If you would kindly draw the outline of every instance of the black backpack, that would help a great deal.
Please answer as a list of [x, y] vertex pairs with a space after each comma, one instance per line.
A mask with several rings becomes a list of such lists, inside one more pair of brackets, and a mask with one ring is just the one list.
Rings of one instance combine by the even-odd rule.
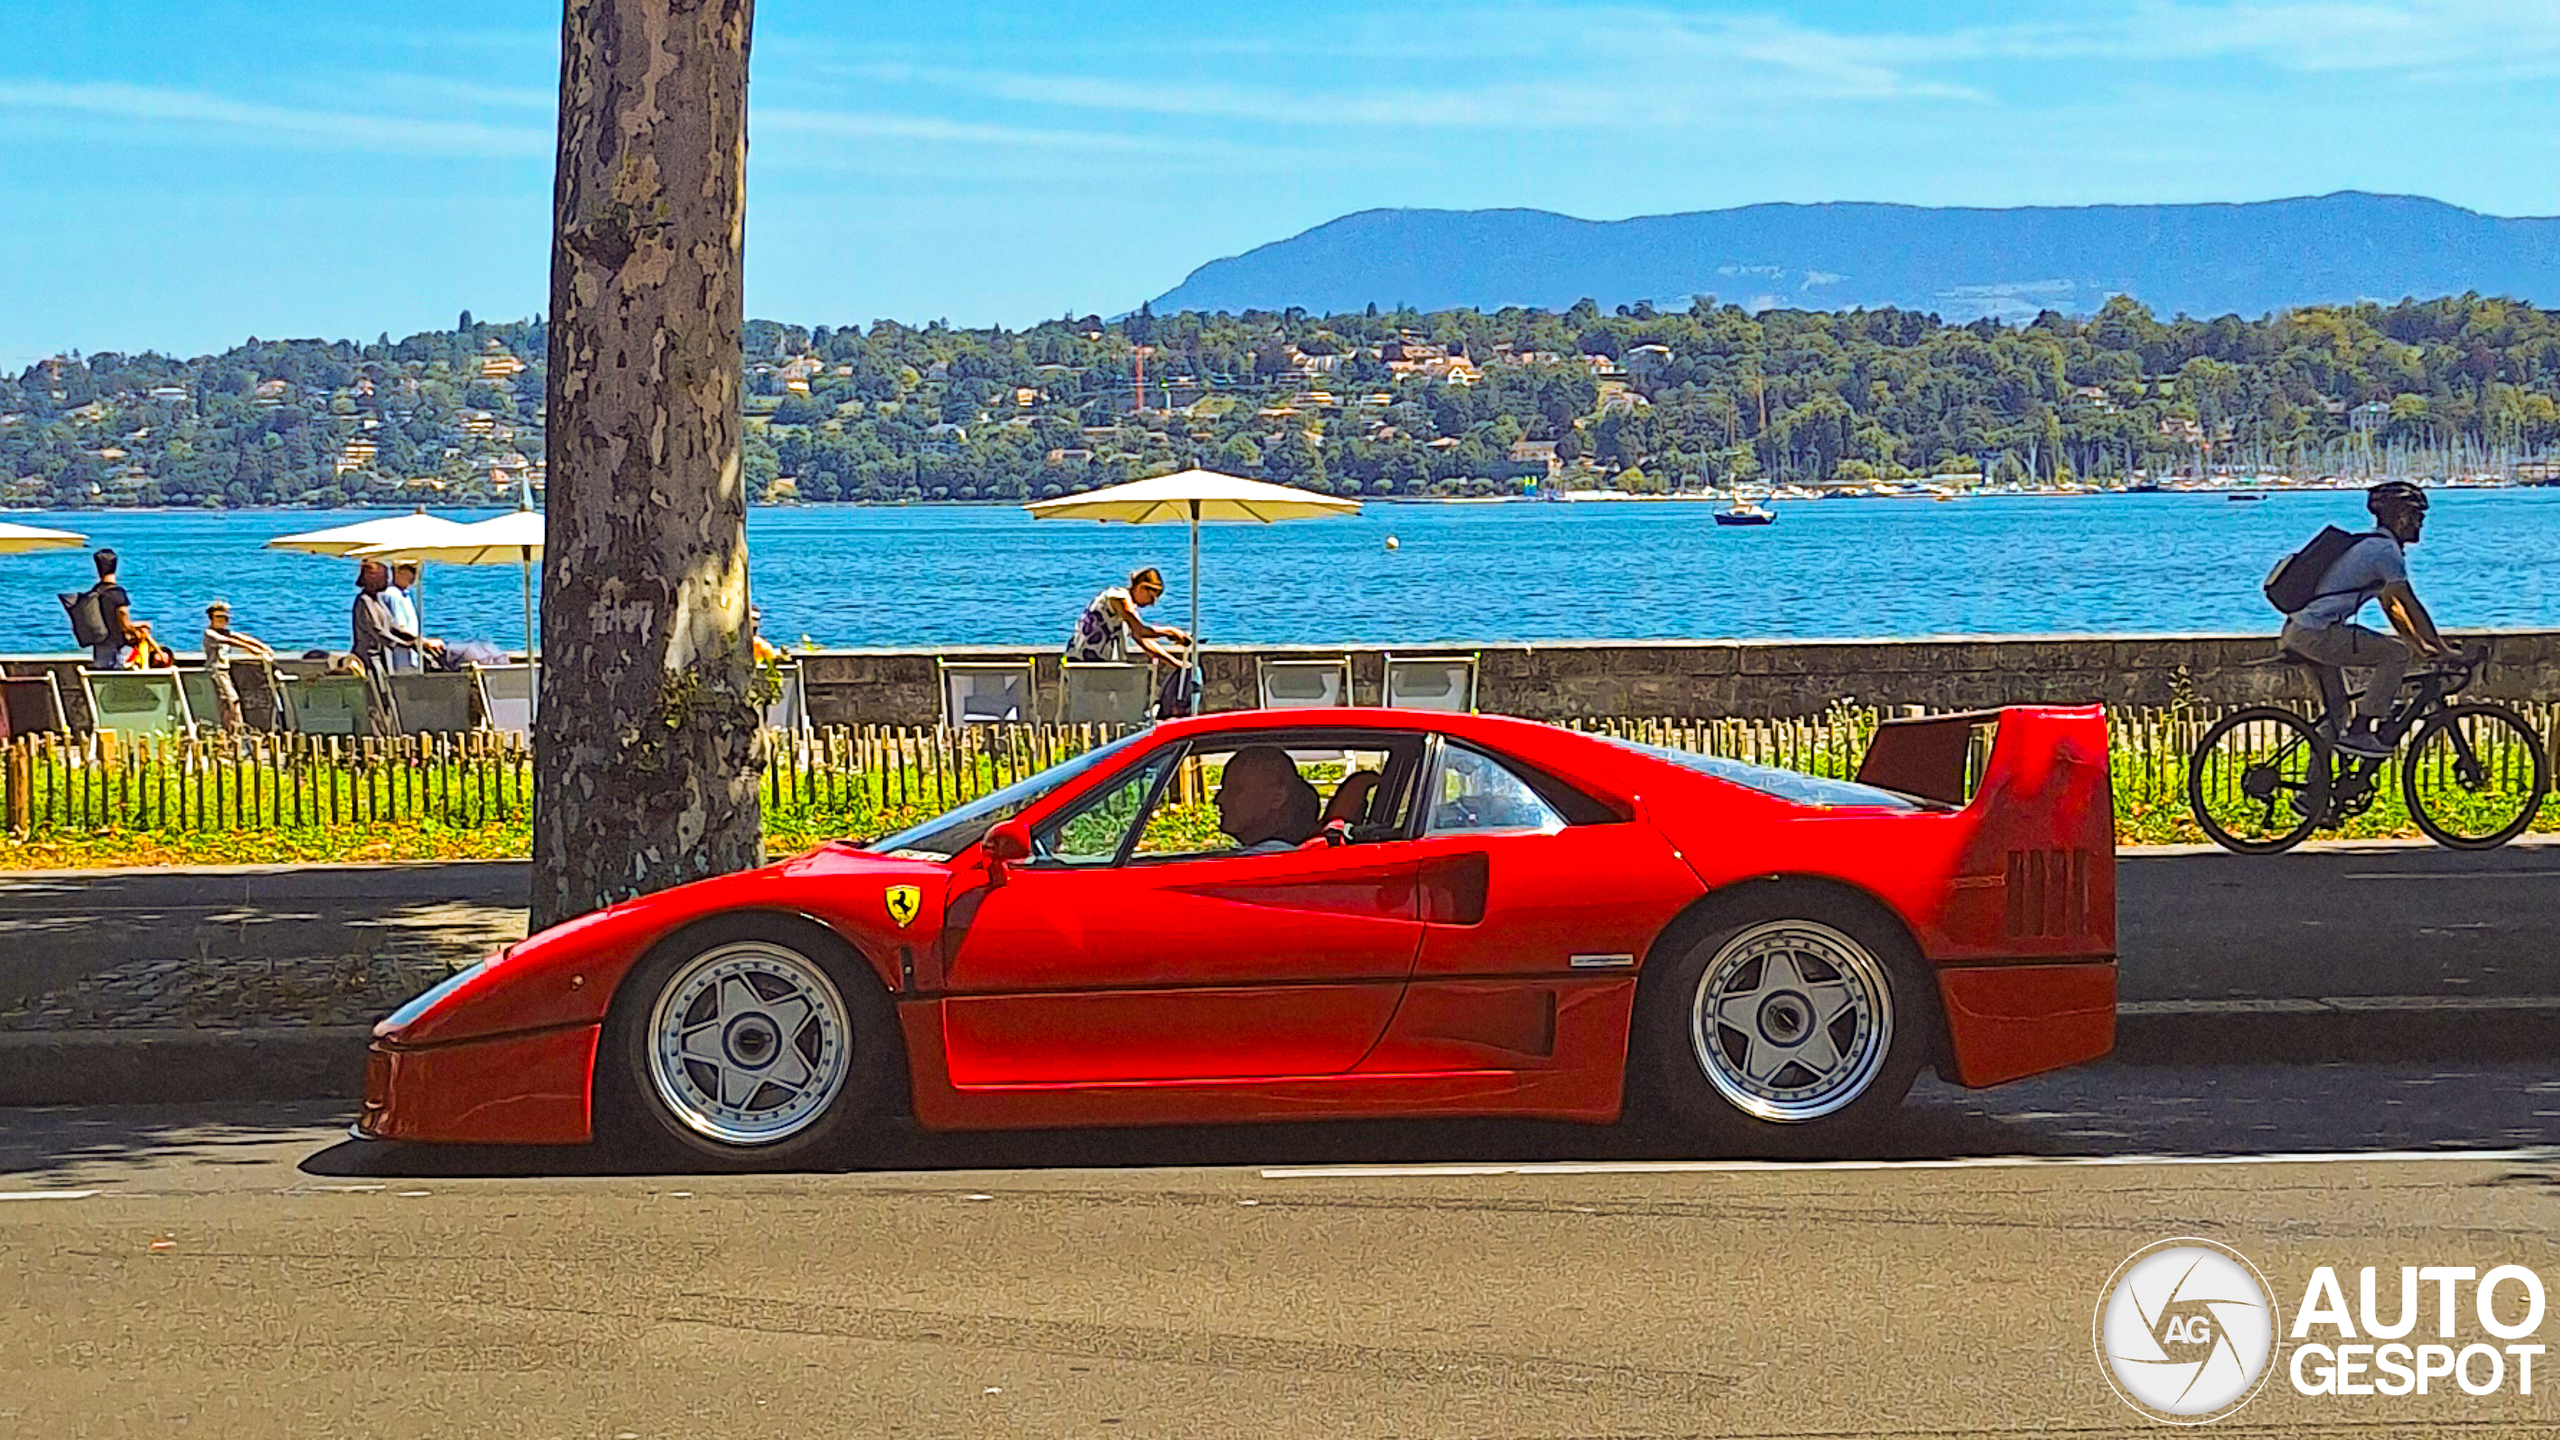
[[2290, 617], [2330, 592], [2320, 589], [2334, 565], [2357, 543], [2371, 537], [2370, 532], [2358, 535], [2329, 525], [2300, 549], [2278, 562], [2265, 581], [2262, 589], [2270, 604]]
[[60, 592], [57, 597], [67, 612], [76, 643], [85, 647], [94, 647], [104, 643], [110, 638], [100, 598], [100, 587], [93, 587], [85, 592]]

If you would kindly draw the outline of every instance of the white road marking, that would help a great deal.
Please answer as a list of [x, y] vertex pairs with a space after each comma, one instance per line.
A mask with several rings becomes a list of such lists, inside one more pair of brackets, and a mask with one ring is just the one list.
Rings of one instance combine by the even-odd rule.
[[2432, 1013], [2537, 1011], [2560, 1009], [2560, 996], [2424, 996], [2378, 995], [2233, 1000], [2204, 1002], [2170, 1001], [2123, 1001], [2117, 1006], [2119, 1016], [2193, 1016], [2227, 1014], [2315, 1014], [2342, 1011], [2372, 1011]]
[[2469, 880], [2503, 880], [2533, 878], [2560, 878], [2560, 870], [2481, 870], [2483, 871], [2407, 872], [2350, 872], [2343, 877], [2350, 881], [2408, 881]]
[[39, 1200], [71, 1200], [95, 1197], [104, 1192], [94, 1189], [81, 1190], [48, 1190], [13, 1192], [0, 1192], [0, 1201]]
[[1688, 1161], [1565, 1162], [1271, 1168], [1258, 1171], [1263, 1179], [1329, 1179], [1460, 1178], [1555, 1175], [1560, 1176], [1716, 1173], [1998, 1169], [2032, 1168], [2442, 1162], [2507, 1163], [2560, 1161], [2560, 1149], [2536, 1148], [2507, 1150], [2334, 1152], [2216, 1156], [2143, 1155], [2066, 1157], [1996, 1156], [1901, 1160], [1772, 1161], [1756, 1160]]

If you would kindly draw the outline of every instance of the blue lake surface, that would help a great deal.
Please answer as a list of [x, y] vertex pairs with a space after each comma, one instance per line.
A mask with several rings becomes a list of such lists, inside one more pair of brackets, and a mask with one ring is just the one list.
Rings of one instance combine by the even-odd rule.
[[[1930, 635], [2270, 631], [2277, 622], [2257, 589], [2271, 564], [2326, 523], [2365, 526], [2360, 492], [2280, 493], [2256, 504], [2190, 494], [1809, 502], [1785, 506], [1770, 528], [1719, 528], [1703, 503], [1371, 504], [1356, 518], [1203, 527], [1203, 628], [1210, 643], [1366, 643], [1645, 638], [1856, 638]], [[758, 508], [749, 517], [753, 590], [772, 638], [834, 646], [1060, 645], [1087, 599], [1140, 564], [1160, 565], [1171, 587], [1156, 615], [1181, 625], [1189, 607], [1185, 529], [1034, 520], [1010, 506]], [[119, 551], [137, 613], [181, 649], [193, 649], [206, 600], [229, 599], [237, 627], [288, 648], [345, 647], [354, 563], [263, 549], [265, 539], [390, 512], [101, 512], [8, 514], [11, 520], [74, 530]], [[2560, 627], [2560, 489], [2439, 492], [2425, 542], [2411, 552], [2412, 578], [2448, 628]], [[85, 553], [0, 556], [0, 652], [61, 652], [71, 644], [56, 592], [84, 588], [94, 574]], [[427, 575], [428, 629], [441, 636], [521, 643], [521, 587], [516, 569], [435, 567]]]

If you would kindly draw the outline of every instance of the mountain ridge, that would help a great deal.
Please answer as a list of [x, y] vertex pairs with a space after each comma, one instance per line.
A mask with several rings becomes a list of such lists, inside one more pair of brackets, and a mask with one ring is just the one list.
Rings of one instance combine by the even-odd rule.
[[1346, 311], [1368, 305], [1564, 308], [1574, 302], [1682, 304], [1705, 292], [1761, 308], [1916, 308], [1961, 320], [1986, 315], [2021, 321], [2046, 308], [2084, 316], [2121, 292], [2167, 313], [2258, 315], [2292, 306], [2472, 291], [2560, 305], [2560, 217], [2496, 217], [2424, 196], [2351, 191], [2268, 200], [2165, 205], [1938, 207], [1874, 201], [1762, 202], [1740, 207], [1594, 220], [1528, 207], [1464, 210], [1371, 207], [1202, 265], [1150, 303], [1154, 309]]

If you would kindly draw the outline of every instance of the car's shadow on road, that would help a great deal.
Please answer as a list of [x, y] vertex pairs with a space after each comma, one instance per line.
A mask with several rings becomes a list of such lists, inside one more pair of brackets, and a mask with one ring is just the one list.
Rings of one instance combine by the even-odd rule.
[[[906, 1127], [866, 1138], [857, 1151], [796, 1167], [799, 1173], [958, 1172], [1033, 1169], [1515, 1164], [1717, 1160], [1902, 1160], [2056, 1152], [2063, 1142], [2037, 1124], [1934, 1108], [1904, 1112], [1901, 1123], [1873, 1139], [1820, 1148], [1799, 1143], [1755, 1147], [1707, 1144], [1632, 1126], [1594, 1126], [1505, 1121], [1369, 1122], [937, 1135]], [[702, 1172], [617, 1154], [603, 1147], [462, 1147], [390, 1144], [351, 1140], [308, 1157], [304, 1172], [334, 1177], [489, 1178], [687, 1174]]]

